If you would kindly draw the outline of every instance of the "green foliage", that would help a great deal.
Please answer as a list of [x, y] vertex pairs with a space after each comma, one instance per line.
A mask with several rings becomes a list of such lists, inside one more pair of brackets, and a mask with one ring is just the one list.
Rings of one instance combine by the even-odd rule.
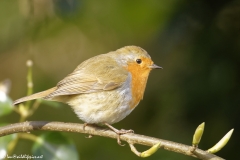
[[32, 149], [32, 153], [37, 156], [39, 156], [43, 155], [44, 157], [44, 159], [53, 160], [67, 160], [65, 159], [78, 160], [79, 158], [78, 153], [76, 147], [73, 142], [68, 138], [70, 137], [65, 136], [62, 134], [58, 132], [50, 132], [48, 133], [42, 134], [42, 135], [38, 137], [38, 139], [34, 144], [33, 148]]
[[0, 92], [0, 116], [6, 115], [11, 113], [13, 110], [12, 100], [9, 98], [7, 94], [1, 91]]
[[[0, 159], [2, 159], [7, 155], [8, 151], [7, 149], [9, 144], [10, 144], [10, 142], [14, 140], [16, 138], [16, 134], [10, 134], [12, 135], [8, 135], [0, 138]], [[0, 124], [0, 126], [8, 125], [5, 123], [4, 124]]]
[[[32, 150], [33, 155], [38, 157], [43, 157], [43, 159], [54, 160], [63, 160], [67, 159], [78, 160], [79, 158], [77, 150], [74, 143], [67, 137], [60, 133], [56, 132], [51, 132], [49, 133], [45, 133], [40, 136], [36, 136], [32, 134], [28, 134], [22, 133], [14, 134], [2, 137], [0, 137], [0, 159], [4, 158], [7, 154], [11, 154], [15, 148], [17, 144], [19, 139], [27, 139], [33, 141], [34, 143]], [[52, 103], [46, 102], [42, 100], [35, 100], [34, 103], [26, 102], [28, 103], [21, 103], [18, 107], [14, 108], [12, 100], [8, 96], [6, 92], [8, 92], [9, 86], [2, 82], [0, 84], [0, 116], [4, 115], [9, 114], [13, 111], [16, 111], [20, 116], [20, 122], [25, 121], [28, 117], [32, 116], [41, 103], [42, 101], [50, 106], [57, 107]], [[32, 88], [33, 84], [32, 79], [32, 61], [28, 60], [27, 65], [28, 69], [27, 80], [28, 95], [32, 93]]]

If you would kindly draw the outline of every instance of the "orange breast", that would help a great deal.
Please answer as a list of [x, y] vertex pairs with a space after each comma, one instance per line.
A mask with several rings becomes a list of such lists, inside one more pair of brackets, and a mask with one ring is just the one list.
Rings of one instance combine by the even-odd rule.
[[147, 69], [140, 68], [138, 64], [132, 63], [130, 64], [128, 64], [127, 70], [131, 73], [132, 77], [132, 82], [131, 86], [132, 92], [132, 102], [131, 100], [130, 105], [131, 109], [132, 109], [137, 106], [140, 101], [141, 100], [142, 100], [144, 93], [148, 77], [150, 71], [151, 70]]

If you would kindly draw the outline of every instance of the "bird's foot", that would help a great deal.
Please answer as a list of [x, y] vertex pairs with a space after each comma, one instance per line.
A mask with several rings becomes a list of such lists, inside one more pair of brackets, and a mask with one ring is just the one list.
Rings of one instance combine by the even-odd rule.
[[[85, 127], [90, 124], [86, 123], [84, 123], [83, 128], [84, 132], [85, 131]], [[92, 138], [94, 136], [90, 134], [91, 135], [89, 135], [84, 138]]]
[[88, 123], [84, 123], [83, 126], [83, 131], [85, 131], [85, 127], [89, 124]]
[[120, 146], [124, 146], [126, 144], [121, 144], [120, 136], [123, 134], [130, 133], [134, 133], [134, 131], [130, 129], [131, 130], [125, 130], [123, 129], [119, 130], [115, 128], [107, 123], [103, 123], [118, 135], [117, 140], [117, 141]]

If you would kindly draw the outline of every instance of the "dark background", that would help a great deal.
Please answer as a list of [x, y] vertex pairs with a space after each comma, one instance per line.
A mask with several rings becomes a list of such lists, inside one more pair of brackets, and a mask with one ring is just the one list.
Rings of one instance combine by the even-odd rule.
[[[240, 159], [238, 151], [240, 140], [239, 141], [240, 80], [240, 1], [226, 0], [213, 1], [209, 0], [171, 0], [167, 1], [151, 0], [134, 0], [130, 1], [122, 0], [104, 0], [100, 1], [74, 0], [36, 0], [28, 1], [0, 0], [0, 80], [8, 79], [12, 80], [11, 98], [16, 99], [26, 95], [26, 79], [27, 69], [25, 64], [28, 59], [32, 59], [34, 63], [33, 69], [34, 93], [54, 86], [84, 60], [96, 55], [108, 52], [127, 45], [138, 45], [148, 51], [155, 63], [163, 67], [165, 69], [153, 71], [150, 75], [144, 99], [128, 117], [113, 126], [117, 128], [133, 129], [136, 133], [165, 139], [191, 145], [192, 136], [196, 127], [202, 122], [206, 123], [205, 132], [199, 147], [204, 150], [211, 147], [227, 133], [230, 129], [235, 128], [232, 138], [226, 147], [216, 154], [227, 159]], [[98, 159], [141, 159], [130, 151], [128, 145], [121, 147], [114, 140], [101, 137], [95, 137], [86, 140], [85, 135], [73, 133], [64, 133], [76, 143], [80, 157], [87, 160]], [[62, 107], [56, 108], [42, 104], [29, 120], [61, 121], [66, 122], [81, 122], [67, 105], [61, 104]], [[149, 158], [149, 160], [160, 159], [168, 159], [189, 160], [193, 158], [167, 151], [160, 150]], [[18, 144], [14, 153], [31, 153], [31, 142], [24, 140]], [[14, 113], [0, 118], [1, 122], [17, 123], [20, 117]], [[141, 150], [147, 149], [147, 147], [136, 146]], [[34, 132], [35, 135], [42, 132]]]

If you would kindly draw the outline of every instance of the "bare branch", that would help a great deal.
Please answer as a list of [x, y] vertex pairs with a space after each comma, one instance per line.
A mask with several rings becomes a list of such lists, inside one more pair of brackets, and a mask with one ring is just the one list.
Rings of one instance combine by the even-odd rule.
[[[81, 133], [106, 137], [117, 139], [117, 134], [112, 131], [108, 129], [92, 125], [87, 125], [84, 130], [83, 128], [84, 124], [72, 123], [57, 122], [37, 121], [31, 121], [27, 122], [17, 123], [5, 126], [0, 128], [0, 137], [11, 134], [21, 132], [28, 132], [37, 130], [60, 131]], [[183, 154], [204, 160], [223, 160], [223, 159], [217, 156], [197, 148], [193, 151], [193, 146], [190, 146], [178, 143], [165, 140], [132, 133], [128, 133], [128, 134], [121, 135], [120, 139], [129, 143], [130, 144], [139, 144], [147, 146], [152, 146], [160, 142], [163, 149]]]

